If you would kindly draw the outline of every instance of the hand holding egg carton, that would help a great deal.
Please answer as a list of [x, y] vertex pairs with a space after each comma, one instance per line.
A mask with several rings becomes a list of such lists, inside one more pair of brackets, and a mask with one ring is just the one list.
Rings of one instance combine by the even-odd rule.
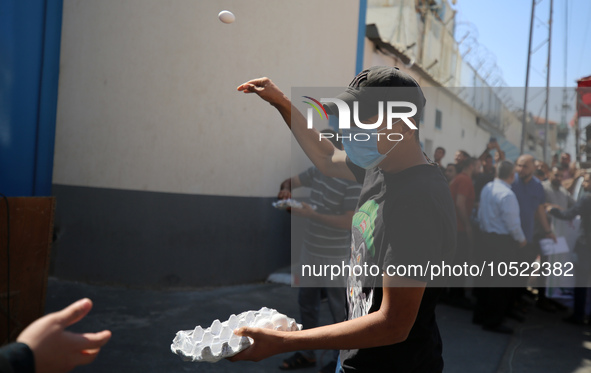
[[247, 348], [253, 343], [252, 339], [235, 335], [233, 331], [243, 326], [271, 329], [282, 331], [294, 331], [301, 330], [302, 326], [296, 323], [294, 319], [289, 318], [273, 309], [264, 307], [257, 311], [247, 311], [237, 315], [232, 314], [227, 321], [221, 322], [216, 319], [206, 330], [197, 325], [194, 330], [178, 331], [171, 345], [171, 351], [181, 357], [184, 361], [201, 362], [215, 362], [233, 356]]
[[[273, 207], [277, 208], [278, 209], [297, 208], [299, 209], [303, 208], [303, 207], [302, 203], [294, 199], [286, 199], [282, 200], [279, 200], [272, 203]], [[316, 205], [310, 205], [310, 207], [314, 210], [318, 209]]]

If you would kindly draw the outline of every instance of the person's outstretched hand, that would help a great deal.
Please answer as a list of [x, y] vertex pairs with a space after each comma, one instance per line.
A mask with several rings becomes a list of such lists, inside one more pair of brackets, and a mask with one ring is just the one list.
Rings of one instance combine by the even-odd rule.
[[101, 347], [107, 343], [111, 336], [111, 332], [107, 330], [96, 333], [89, 333], [79, 334], [66, 331], [65, 328], [79, 321], [88, 314], [92, 307], [90, 299], [85, 298], [74, 303], [60, 311], [49, 314], [37, 320], [27, 327], [18, 337], [17, 341], [28, 345], [34, 356], [36, 373], [55, 373], [68, 372], [77, 366], [91, 363], [97, 356]]
[[244, 83], [237, 87], [237, 90], [246, 93], [255, 93], [264, 100], [268, 102], [273, 105], [280, 103], [284, 99], [286, 99], [286, 97], [280, 89], [267, 77], [262, 78], [254, 79]]

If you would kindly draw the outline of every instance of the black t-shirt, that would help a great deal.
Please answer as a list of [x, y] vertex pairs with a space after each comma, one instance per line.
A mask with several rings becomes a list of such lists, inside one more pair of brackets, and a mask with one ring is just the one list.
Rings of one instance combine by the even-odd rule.
[[[389, 266], [424, 266], [430, 263], [450, 262], [455, 249], [456, 219], [453, 201], [447, 182], [436, 164], [417, 165], [395, 174], [384, 173], [381, 169], [375, 168], [367, 171], [357, 166], [347, 159], [348, 166], [363, 186], [352, 225], [351, 266], [366, 264], [373, 267], [374, 271], [352, 273], [347, 282], [348, 319], [354, 319], [379, 310], [382, 297], [382, 271], [386, 272]], [[434, 311], [441, 288], [435, 282], [429, 282], [428, 274], [409, 271], [404, 276], [398, 270], [396, 274], [428, 283], [423, 296], [416, 320], [407, 339], [402, 343], [374, 348], [341, 351], [341, 364], [346, 372], [422, 372], [439, 372], [443, 370], [442, 346]]]

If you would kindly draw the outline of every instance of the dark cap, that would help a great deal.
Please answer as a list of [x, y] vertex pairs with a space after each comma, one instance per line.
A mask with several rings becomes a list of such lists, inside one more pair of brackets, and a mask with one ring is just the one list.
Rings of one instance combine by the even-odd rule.
[[[363, 71], [356, 76], [345, 91], [335, 98], [345, 101], [353, 114], [353, 104], [355, 101], [359, 102], [359, 119], [364, 120], [372, 117], [378, 114], [378, 101], [406, 101], [415, 104], [417, 108], [417, 113], [413, 116], [417, 122], [422, 115], [423, 110], [426, 100], [420, 87], [416, 80], [406, 73], [400, 71], [397, 67], [379, 66], [374, 66]], [[323, 105], [328, 113], [334, 115], [338, 116], [339, 113], [336, 104], [329, 102]], [[399, 112], [408, 111], [408, 108], [400, 108]]]

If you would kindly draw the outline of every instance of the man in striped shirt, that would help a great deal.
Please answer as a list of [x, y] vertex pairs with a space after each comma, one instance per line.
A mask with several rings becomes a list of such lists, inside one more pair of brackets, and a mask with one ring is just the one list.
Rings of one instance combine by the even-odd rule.
[[[350, 243], [352, 219], [358, 200], [361, 189], [361, 185], [353, 181], [324, 176], [315, 166], [310, 168], [296, 176], [285, 180], [281, 185], [278, 199], [291, 199], [291, 190], [301, 187], [307, 187], [311, 189], [310, 204], [304, 202], [301, 209], [291, 208], [292, 214], [309, 219], [303, 243], [300, 259], [301, 264], [320, 266], [329, 265], [339, 265], [343, 262], [347, 263], [350, 255]], [[322, 291], [326, 292], [328, 303], [334, 322], [340, 322], [345, 320], [345, 306], [346, 298], [344, 281], [339, 288], [331, 284], [324, 284], [314, 280], [322, 281], [327, 279], [305, 279], [301, 277], [302, 285], [315, 287], [300, 287], [298, 303], [299, 302], [302, 324], [305, 329], [319, 327], [319, 311]], [[284, 361], [280, 368], [284, 370], [300, 368], [315, 365], [315, 354], [312, 350], [298, 352]], [[322, 368], [321, 372], [335, 372], [338, 351], [335, 351], [334, 361]], [[335, 133], [329, 129], [320, 132], [333, 134], [331, 141], [339, 150], [342, 146]], [[314, 210], [310, 205], [316, 206]]]

